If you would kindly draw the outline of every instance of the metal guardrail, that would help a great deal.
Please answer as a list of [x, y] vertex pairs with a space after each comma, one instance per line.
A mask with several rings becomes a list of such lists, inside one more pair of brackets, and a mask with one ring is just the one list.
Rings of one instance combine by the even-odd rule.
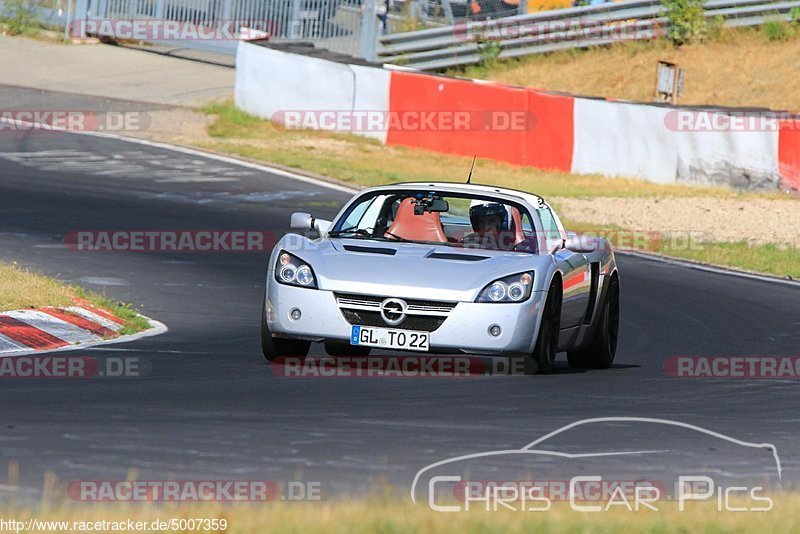
[[[628, 0], [594, 6], [568, 8], [479, 22], [469, 22], [426, 30], [383, 36], [379, 39], [378, 59], [384, 62], [427, 70], [433, 70], [480, 63], [484, 57], [481, 48], [494, 41], [500, 49], [497, 57], [505, 59], [566, 49], [585, 48], [627, 40], [652, 39], [666, 34], [666, 9], [659, 0]], [[721, 17], [725, 27], [758, 25], [772, 19], [791, 20], [790, 10], [800, 6], [800, 0], [772, 2], [761, 0], [710, 0], [704, 4], [706, 17], [710, 19]]]

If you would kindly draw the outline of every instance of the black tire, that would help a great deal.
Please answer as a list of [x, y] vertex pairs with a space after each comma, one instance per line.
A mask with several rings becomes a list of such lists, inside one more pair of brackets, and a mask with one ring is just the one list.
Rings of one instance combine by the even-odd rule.
[[531, 374], [535, 373], [544, 374], [553, 370], [557, 353], [561, 318], [562, 290], [559, 280], [555, 279], [550, 284], [537, 339], [533, 352], [530, 357], [526, 359], [525, 374]]
[[611, 277], [600, 315], [598, 324], [590, 344], [584, 349], [568, 352], [568, 361], [571, 368], [607, 369], [612, 366], [616, 352], [619, 333], [619, 280], [615, 272]]
[[333, 342], [325, 342], [325, 349], [327, 354], [334, 357], [366, 357], [370, 355], [371, 347], [357, 346], [351, 345], [347, 343]]
[[266, 360], [270, 362], [281, 356], [304, 357], [308, 354], [310, 347], [310, 341], [296, 340], [273, 337], [267, 325], [265, 304], [262, 304], [261, 319], [261, 340], [262, 352]]

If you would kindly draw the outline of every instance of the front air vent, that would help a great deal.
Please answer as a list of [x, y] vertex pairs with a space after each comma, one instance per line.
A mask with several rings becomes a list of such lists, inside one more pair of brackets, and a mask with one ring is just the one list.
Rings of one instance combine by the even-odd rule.
[[366, 253], [375, 254], [390, 255], [392, 256], [396, 254], [396, 249], [379, 247], [373, 247], [353, 245], [344, 245], [344, 249], [350, 252]]
[[485, 260], [490, 258], [486, 256], [464, 254], [452, 253], [446, 253], [434, 252], [427, 257], [433, 259], [438, 259], [460, 261], [467, 261], [472, 262]]

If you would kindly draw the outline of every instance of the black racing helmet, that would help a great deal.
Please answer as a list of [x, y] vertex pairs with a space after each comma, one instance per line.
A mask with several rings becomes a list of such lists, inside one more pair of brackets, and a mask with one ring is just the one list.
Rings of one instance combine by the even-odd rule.
[[509, 229], [509, 220], [508, 211], [504, 205], [496, 202], [489, 202], [473, 205], [469, 211], [470, 221], [474, 230], [478, 231], [478, 222], [479, 218], [487, 217], [500, 216], [502, 219], [502, 229]]

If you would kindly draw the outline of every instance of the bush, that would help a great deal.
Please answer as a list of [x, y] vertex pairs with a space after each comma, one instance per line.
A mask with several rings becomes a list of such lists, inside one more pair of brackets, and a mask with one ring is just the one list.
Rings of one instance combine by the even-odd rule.
[[494, 39], [491, 39], [480, 36], [475, 38], [475, 41], [478, 47], [478, 53], [480, 57], [480, 65], [489, 68], [494, 67], [497, 63], [501, 50], [500, 42]]
[[708, 19], [707, 36], [709, 39], [718, 41], [722, 39], [723, 32], [724, 28], [724, 24], [725, 20], [723, 16], [718, 15], [709, 20]]
[[2, 15], [2, 19], [6, 24], [8, 33], [13, 36], [25, 33], [28, 34], [35, 33], [40, 27], [37, 10], [30, 0], [6, 0]]
[[677, 46], [697, 41], [705, 41], [709, 35], [709, 25], [705, 15], [703, 0], [662, 0], [662, 4], [667, 10], [666, 15], [668, 23], [667, 37]]
[[761, 28], [762, 34], [770, 41], [786, 41], [790, 39], [794, 32], [793, 29], [789, 23], [782, 20], [768, 20]]

